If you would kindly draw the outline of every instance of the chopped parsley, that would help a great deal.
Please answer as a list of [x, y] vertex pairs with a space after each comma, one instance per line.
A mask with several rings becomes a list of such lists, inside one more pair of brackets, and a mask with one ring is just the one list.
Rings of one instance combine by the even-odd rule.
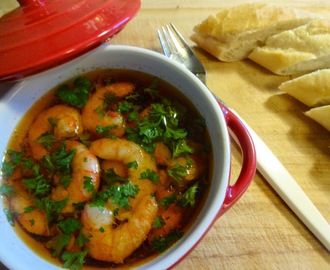
[[122, 177], [116, 174], [113, 168], [111, 168], [103, 172], [103, 175], [104, 179], [108, 185], [113, 185], [117, 182], [120, 182], [125, 183], [129, 182], [129, 179]]
[[195, 206], [195, 201], [198, 191], [198, 182], [195, 183], [195, 184], [189, 187], [183, 192], [182, 193], [176, 192], [162, 198], [158, 201], [158, 205], [164, 207], [166, 211], [171, 204], [176, 204], [181, 207], [191, 207]]
[[14, 195], [15, 194], [15, 190], [14, 186], [11, 186], [5, 183], [1, 185], [0, 188], [0, 195], [8, 196], [10, 197]]
[[86, 104], [88, 100], [89, 96], [89, 94], [93, 88], [92, 84], [91, 83], [87, 77], [79, 77], [73, 81], [73, 86], [71, 89], [68, 84], [63, 85], [57, 89], [57, 91], [56, 95], [64, 102], [74, 107], [79, 108], [83, 108]]
[[55, 142], [55, 138], [54, 134], [50, 133], [44, 133], [46, 134], [42, 134], [36, 141], [37, 142], [41, 144], [42, 144], [42, 145], [45, 149], [49, 151], [52, 147], [54, 142]]
[[84, 176], [84, 188], [89, 192], [93, 192], [95, 190], [94, 183], [92, 178], [88, 176]]
[[85, 259], [85, 258], [89, 251], [87, 248], [85, 251], [80, 252], [76, 252], [66, 251], [62, 254], [61, 259], [64, 261], [63, 268], [67, 268], [71, 270], [78, 270], [82, 269]]
[[104, 204], [110, 199], [112, 204], [116, 205], [125, 210], [129, 210], [131, 209], [130, 202], [130, 198], [135, 198], [135, 194], [136, 196], [140, 190], [138, 186], [131, 183], [132, 182], [126, 182], [128, 183], [120, 184], [114, 184], [111, 186], [107, 186], [105, 190], [94, 193], [92, 201], [91, 206], [95, 206], [101, 208], [99, 209], [104, 209]]
[[173, 166], [169, 167], [167, 171], [170, 176], [178, 182], [179, 182], [183, 181], [184, 177], [188, 175], [189, 173], [189, 169], [194, 165], [193, 161], [189, 159], [186, 163], [187, 164], [183, 165], [179, 163], [175, 163]]
[[138, 167], [138, 162], [137, 161], [133, 161], [131, 162], [130, 162], [126, 164], [127, 168], [132, 168], [137, 169]]
[[105, 126], [98, 125], [97, 127], [96, 125], [96, 132], [103, 135], [104, 136], [106, 136], [109, 132], [110, 131], [118, 126], [115, 125]]
[[156, 229], [162, 228], [165, 224], [165, 222], [163, 218], [161, 217], [163, 216], [158, 215], [155, 219], [153, 224], [153, 228]]
[[182, 238], [183, 234], [184, 233], [176, 230], [172, 230], [166, 237], [161, 236], [157, 237], [154, 237], [152, 240], [152, 249], [160, 253], [166, 250], [167, 249], [174, 243], [178, 240]]
[[69, 217], [59, 222], [57, 225], [61, 230], [63, 233], [68, 234], [72, 234], [78, 230], [79, 230], [83, 227], [82, 226], [81, 222], [75, 219]]
[[180, 112], [167, 100], [162, 103], [155, 103], [151, 104], [151, 108], [148, 113], [148, 115], [139, 120], [134, 128], [127, 128], [126, 131], [129, 140], [133, 141], [139, 144], [148, 152], [153, 152], [158, 141], [163, 141], [170, 146], [175, 157], [187, 153], [191, 153], [192, 150], [186, 142], [187, 135], [188, 135], [186, 130], [179, 125], [181, 125], [179, 120]]
[[141, 173], [140, 178], [141, 179], [147, 179], [151, 181], [156, 184], [157, 184], [158, 180], [159, 180], [159, 176], [157, 172], [153, 171], [152, 171], [148, 168], [147, 170]]
[[5, 156], [5, 160], [2, 162], [1, 171], [4, 177], [6, 178], [11, 176], [16, 168], [20, 166], [23, 166], [23, 173], [32, 168], [34, 165], [33, 161], [30, 158], [24, 157], [24, 153], [10, 149], [9, 148], [6, 152]]
[[178, 200], [178, 205], [180, 205], [182, 207], [192, 207], [195, 205], [195, 201], [196, 195], [198, 191], [198, 182], [192, 186], [188, 188]]
[[[93, 241], [93, 234], [105, 232], [127, 222], [130, 216], [125, 213], [131, 210], [134, 199], [138, 200], [139, 193], [146, 181], [150, 181], [156, 185], [165, 185], [149, 194], [155, 199], [162, 195], [162, 189], [166, 187], [172, 193], [158, 201], [159, 211], [152, 223], [152, 230], [164, 228], [168, 219], [162, 216], [162, 211], [168, 209], [171, 205], [188, 214], [195, 209], [187, 209], [195, 206], [198, 196], [200, 179], [189, 182], [184, 180], [194, 163], [189, 157], [194, 151], [193, 145], [203, 139], [205, 134], [205, 121], [192, 115], [184, 105], [175, 100], [171, 100], [163, 96], [159, 89], [159, 80], [155, 77], [149, 86], [136, 84], [134, 93], [121, 97], [108, 91], [101, 98], [101, 105], [94, 110], [96, 117], [123, 117], [125, 130], [124, 138], [138, 144], [150, 155], [153, 162], [157, 161], [157, 157], [154, 153], [157, 143], [162, 142], [170, 149], [172, 161], [182, 159], [174, 165], [157, 164], [157, 169], [146, 168], [141, 170], [140, 161], [133, 161], [125, 164], [128, 176], [134, 170], [139, 169], [139, 182], [134, 185], [128, 177], [117, 175], [114, 169], [100, 170], [100, 183], [95, 186], [94, 179], [82, 172], [78, 183], [85, 189], [84, 196], [87, 191], [92, 198], [76, 202], [71, 193], [71, 183], [78, 180], [72, 178], [73, 169], [72, 164], [77, 150], [68, 148], [65, 141], [58, 140], [52, 132], [42, 134], [37, 140], [49, 153], [37, 160], [32, 157], [29, 143], [26, 139], [22, 144], [22, 151], [8, 150], [0, 168], [5, 181], [17, 171], [24, 189], [29, 197], [30, 203], [23, 209], [31, 226], [37, 225], [38, 220], [28, 216], [32, 212], [36, 210], [43, 212], [45, 216], [48, 233], [47, 238], [42, 237], [45, 246], [51, 253], [53, 257], [59, 258], [63, 263], [63, 267], [72, 270], [78, 270], [82, 269], [89, 251], [87, 243]], [[87, 103], [92, 91], [95, 87], [87, 77], [81, 76], [73, 81], [58, 88], [56, 94], [56, 103], [66, 103], [81, 110]], [[101, 226], [96, 230], [92, 230], [84, 235], [83, 225], [80, 220], [86, 205], [96, 207], [103, 211], [105, 207], [111, 205], [114, 218], [112, 226]], [[94, 140], [106, 137], [116, 140], [116, 136], [110, 134], [113, 129], [119, 127], [114, 125], [105, 126], [95, 125], [95, 131], [86, 131], [75, 140], [85, 144], [88, 148]], [[166, 235], [155, 237], [150, 241], [154, 252], [162, 252], [183, 236], [183, 232], [175, 229]], [[9, 182], [4, 182], [0, 187], [0, 195], [5, 196], [9, 200], [16, 195], [14, 186]], [[9, 223], [14, 226], [18, 214], [10, 209], [4, 209]], [[47, 119], [47, 124], [54, 128], [58, 125], [56, 116], [52, 116]], [[83, 166], [89, 163], [87, 157], [82, 157]], [[66, 207], [70, 200], [72, 195], [72, 206]], [[102, 166], [103, 159], [99, 157], [99, 161]], [[142, 222], [144, 217], [135, 222]], [[112, 79], [107, 80], [113, 84]]]
[[158, 204], [160, 205], [158, 206], [162, 206], [166, 209], [168, 209], [169, 206], [177, 201], [177, 197], [176, 193], [173, 193], [168, 196], [164, 197], [163, 198], [159, 200]]
[[51, 190], [51, 184], [47, 181], [49, 180], [45, 179], [44, 175], [40, 173], [40, 166], [36, 164], [33, 168], [33, 174], [31, 177], [27, 178], [23, 178], [23, 182], [24, 186], [28, 189], [33, 196], [44, 196], [49, 194]]

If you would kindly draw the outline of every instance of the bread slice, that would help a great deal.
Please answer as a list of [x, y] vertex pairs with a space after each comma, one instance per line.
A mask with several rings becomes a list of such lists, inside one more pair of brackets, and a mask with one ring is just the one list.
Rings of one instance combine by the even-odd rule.
[[306, 25], [301, 26], [291, 30], [284, 31], [267, 39], [264, 46], [256, 48], [249, 56], [250, 59], [261, 65], [276, 74], [281, 75], [286, 75], [301, 74], [317, 70], [318, 69], [330, 68], [330, 18], [325, 18], [323, 19], [317, 19], [312, 21]]
[[263, 45], [267, 37], [278, 33], [288, 29], [292, 29], [305, 24], [315, 18], [314, 14], [293, 8], [260, 3], [249, 3], [229, 8], [224, 9], [215, 15], [212, 15], [202, 22], [194, 27], [194, 33], [190, 38], [199, 46], [220, 60], [228, 62], [241, 60], [247, 58], [255, 47]]
[[326, 106], [317, 107], [310, 110], [305, 113], [306, 115], [316, 121], [330, 131], [330, 105], [326, 105]]
[[303, 103], [310, 107], [320, 106], [325, 105], [330, 105], [330, 69], [322, 69], [296, 78], [282, 83], [279, 87], [280, 90], [289, 94]]

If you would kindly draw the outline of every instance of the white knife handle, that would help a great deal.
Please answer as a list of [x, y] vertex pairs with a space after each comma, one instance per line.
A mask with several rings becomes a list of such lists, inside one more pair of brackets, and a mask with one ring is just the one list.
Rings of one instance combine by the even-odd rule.
[[[293, 211], [309, 229], [330, 252], [330, 226], [309, 198], [286, 169], [272, 152], [256, 133], [242, 119], [234, 110], [230, 109], [242, 122], [248, 130], [252, 138], [256, 148], [257, 164], [257, 169], [272, 187]], [[236, 140], [235, 136], [232, 137]]]

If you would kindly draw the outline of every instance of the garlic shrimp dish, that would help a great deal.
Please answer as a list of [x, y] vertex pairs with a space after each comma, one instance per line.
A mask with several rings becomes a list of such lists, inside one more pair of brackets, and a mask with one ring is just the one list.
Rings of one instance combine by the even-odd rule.
[[53, 89], [38, 101], [23, 118], [14, 133], [2, 161], [0, 193], [2, 197], [8, 221], [29, 246], [47, 260], [69, 269], [128, 267], [142, 264], [164, 252], [182, 238], [197, 217], [207, 195], [213, 168], [212, 159], [212, 149], [204, 120], [194, 107], [175, 89], [160, 79], [137, 71], [119, 70], [98, 70], [77, 77]]

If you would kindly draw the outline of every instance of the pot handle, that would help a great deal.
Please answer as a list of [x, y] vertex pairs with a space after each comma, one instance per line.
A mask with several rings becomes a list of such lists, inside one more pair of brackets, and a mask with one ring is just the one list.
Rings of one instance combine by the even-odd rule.
[[243, 162], [241, 171], [234, 185], [229, 184], [226, 192], [226, 196], [224, 200], [223, 204], [217, 215], [218, 218], [228, 210], [242, 195], [246, 190], [250, 184], [255, 174], [256, 170], [256, 153], [253, 141], [250, 134], [245, 126], [236, 114], [231, 110], [220, 102], [218, 100], [218, 103], [224, 115], [226, 123], [230, 130], [231, 135], [240, 146], [242, 154], [242, 158]]

